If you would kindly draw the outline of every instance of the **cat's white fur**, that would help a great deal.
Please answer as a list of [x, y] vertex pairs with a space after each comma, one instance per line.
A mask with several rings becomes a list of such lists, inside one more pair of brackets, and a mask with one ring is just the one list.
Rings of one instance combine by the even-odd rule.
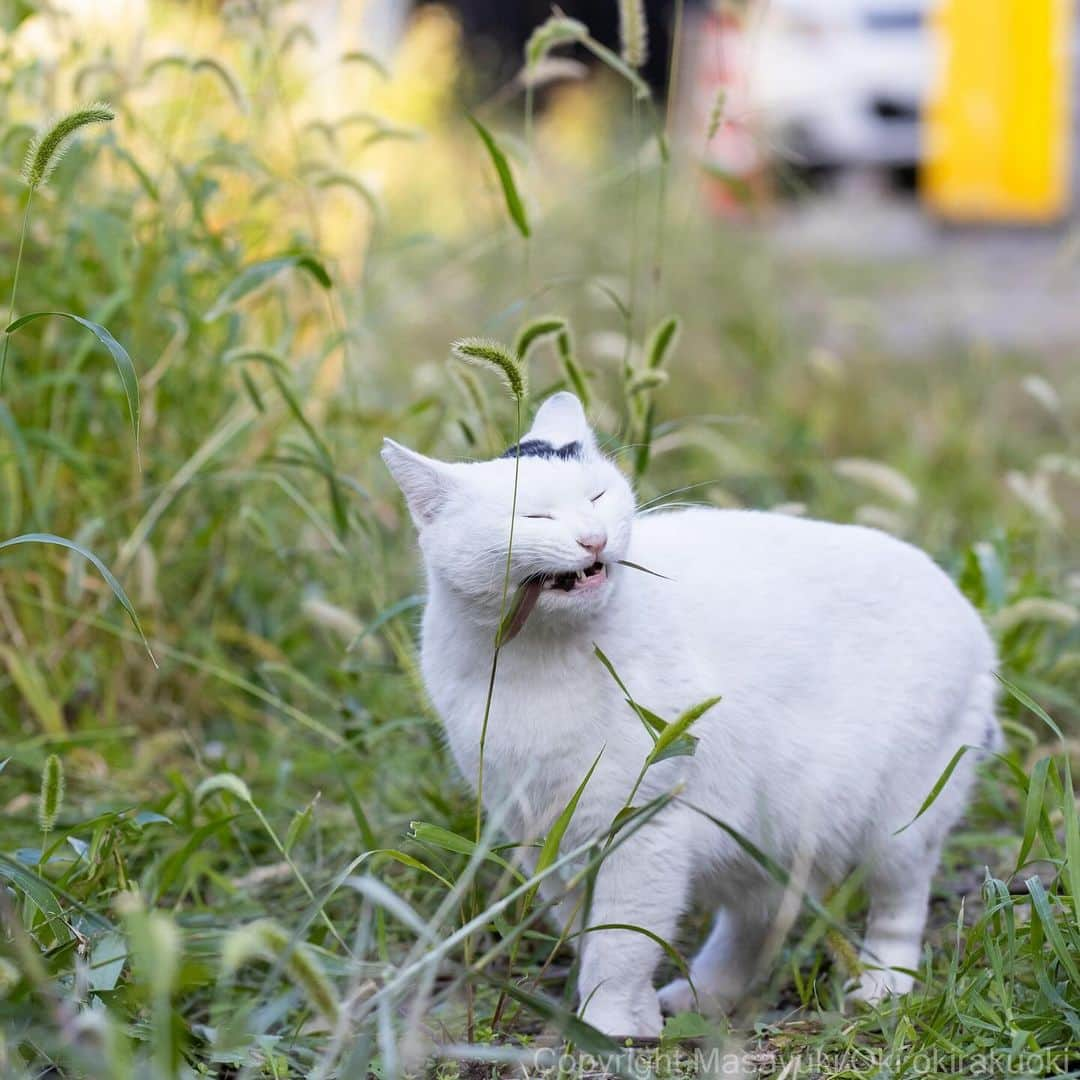
[[[945, 835], [965, 807], [975, 755], [966, 755], [931, 809], [902, 833], [959, 746], [996, 746], [1001, 735], [994, 717], [994, 647], [975, 610], [926, 554], [880, 531], [773, 514], [700, 508], [637, 514], [631, 487], [599, 451], [577, 398], [561, 392], [542, 405], [528, 438], [582, 446], [582, 461], [522, 457], [511, 561], [511, 586], [537, 573], [584, 569], [596, 558], [578, 539], [602, 542], [610, 580], [581, 594], [544, 592], [523, 631], [501, 652], [486, 742], [484, 801], [505, 814], [509, 833], [521, 841], [543, 836], [602, 750], [563, 846], [604, 834], [628, 796], [652, 741], [594, 652], [594, 642], [607, 654], [635, 699], [667, 720], [714, 694], [723, 699], [696, 722], [697, 754], [668, 759], [647, 771], [636, 804], [681, 786], [678, 799], [611, 853], [598, 871], [588, 924], [633, 924], [671, 941], [695, 887], [718, 912], [713, 931], [691, 966], [698, 1002], [683, 979], [657, 993], [651, 981], [662, 951], [649, 936], [625, 929], [599, 930], [583, 936], [579, 991], [584, 1018], [611, 1035], [656, 1035], [664, 1011], [727, 1006], [751, 987], [783, 892], [731, 836], [698, 810], [719, 818], [788, 868], [805, 868], [808, 888], [818, 892], [857, 866], [865, 867], [870, 909], [857, 996], [871, 1000], [910, 989], [918, 965], [930, 883]], [[416, 521], [429, 588], [422, 637], [423, 676], [463, 775], [475, 786], [494, 631], [500, 614], [515, 461], [448, 464], [423, 457], [388, 440], [383, 452]], [[668, 580], [614, 564], [621, 558], [642, 564]]]

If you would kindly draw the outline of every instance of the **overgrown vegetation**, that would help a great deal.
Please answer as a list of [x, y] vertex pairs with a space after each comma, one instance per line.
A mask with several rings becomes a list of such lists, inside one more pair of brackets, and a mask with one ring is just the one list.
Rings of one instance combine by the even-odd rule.
[[[724, 1024], [679, 1016], [644, 1063], [662, 1073], [718, 1068], [690, 1055], [691, 1044], [742, 1057], [742, 1066], [849, 1076], [1064, 1072], [1080, 1068], [1080, 837], [1071, 774], [1080, 687], [1076, 530], [1079, 474], [1075, 358], [973, 350], [895, 362], [869, 339], [832, 351], [820, 324], [787, 315], [802, 269], [774, 257], [753, 229], [724, 227], [694, 208], [699, 177], [666, 154], [632, 69], [593, 42], [606, 69], [594, 98], [608, 103], [589, 170], [558, 152], [559, 99], [517, 139], [510, 119], [480, 110], [476, 128], [453, 102], [452, 29], [437, 11], [416, 24], [393, 75], [361, 49], [334, 58], [358, 110], [323, 116], [308, 82], [317, 48], [294, 9], [266, 1], [212, 16], [157, 10], [153, 51], [38, 14], [55, 33], [55, 53], [27, 56], [23, 23], [3, 39], [0, 197], [5, 208], [0, 283], [13, 295], [0, 414], [0, 798], [5, 812], [0, 845], [0, 1061], [4, 1075], [388, 1076], [423, 1070], [434, 1055], [445, 1073], [533, 1061], [539, 1045], [611, 1050], [568, 1012], [569, 952], [507, 850], [452, 771], [415, 668], [418, 584], [408, 524], [375, 452], [384, 433], [443, 456], [492, 454], [513, 441], [531, 401], [567, 384], [585, 398], [647, 505], [689, 499], [865, 522], [903, 534], [932, 551], [982, 610], [1000, 641], [1009, 750], [989, 765], [974, 809], [946, 853], [919, 991], [876, 1012], [840, 1012], [861, 903], [855, 880], [797, 922], [761, 995]], [[55, 132], [88, 96], [108, 98], [116, 119], [79, 130], [63, 162], [28, 160], [34, 211], [20, 240], [29, 191], [19, 172], [34, 129]], [[450, 356], [450, 342], [477, 334], [514, 344], [493, 347], [515, 394]], [[556, 19], [532, 45], [531, 65], [588, 30]], [[541, 867], [601, 856], [548, 846]], [[625, 1056], [604, 1062], [609, 1070], [645, 1067]]]

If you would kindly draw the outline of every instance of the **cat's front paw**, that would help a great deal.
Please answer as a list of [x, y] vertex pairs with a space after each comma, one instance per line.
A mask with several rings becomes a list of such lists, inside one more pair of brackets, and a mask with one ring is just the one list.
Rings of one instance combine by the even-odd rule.
[[688, 980], [681, 978], [672, 981], [659, 990], [658, 995], [659, 1002], [663, 1015], [672, 1016], [685, 1012], [697, 1011], [698, 1005], [696, 996]]
[[847, 993], [846, 997], [848, 1002], [865, 1004], [875, 1006], [892, 996], [901, 996], [909, 992], [915, 983], [913, 977], [904, 971], [885, 969], [867, 969], [863, 971], [857, 982]]
[[656, 993], [650, 986], [647, 991], [630, 998], [623, 996], [612, 996], [596, 994], [581, 1010], [580, 1017], [602, 1033], [618, 1041], [627, 1038], [659, 1038], [662, 1026], [662, 1017]]
[[697, 1012], [712, 1016], [719, 1016], [730, 1011], [735, 1006], [736, 998], [725, 994], [711, 993], [704, 987], [699, 985], [695, 993], [688, 980], [680, 978], [669, 983], [658, 992], [659, 1001], [663, 1015], [672, 1016], [685, 1012]]

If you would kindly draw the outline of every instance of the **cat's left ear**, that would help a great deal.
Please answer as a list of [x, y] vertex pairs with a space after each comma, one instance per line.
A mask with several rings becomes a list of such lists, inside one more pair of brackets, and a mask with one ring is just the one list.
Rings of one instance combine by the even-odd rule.
[[582, 451], [592, 453], [596, 451], [595, 437], [590, 427], [580, 400], [572, 393], [565, 391], [554, 394], [546, 399], [536, 414], [532, 427], [523, 441], [536, 440], [546, 442], [558, 451], [570, 444], [577, 443]]
[[430, 523], [446, 503], [453, 481], [449, 465], [418, 453], [385, 437], [381, 456], [405, 497], [411, 515], [418, 530]]

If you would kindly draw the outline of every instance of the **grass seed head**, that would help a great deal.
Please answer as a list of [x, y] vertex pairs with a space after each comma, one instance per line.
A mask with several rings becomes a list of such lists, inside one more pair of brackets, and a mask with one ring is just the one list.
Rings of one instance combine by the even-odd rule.
[[619, 0], [619, 28], [622, 60], [632, 68], [641, 68], [648, 60], [648, 30], [643, 0]]
[[524, 368], [506, 346], [494, 340], [474, 337], [457, 340], [451, 346], [452, 354], [465, 362], [492, 369], [500, 375], [516, 401], [521, 402], [526, 394], [526, 382]]
[[340, 1001], [336, 990], [313, 952], [302, 942], [295, 941], [289, 931], [274, 919], [263, 918], [233, 930], [226, 937], [222, 951], [222, 966], [229, 976], [252, 959], [260, 958], [273, 962], [282, 960], [292, 980], [305, 994], [310, 1005], [332, 1023], [336, 1021], [340, 1008]]
[[21, 978], [19, 969], [9, 960], [0, 956], [0, 1000], [6, 999], [19, 983]]
[[52, 754], [47, 758], [42, 773], [39, 802], [39, 824], [42, 831], [47, 834], [53, 829], [63, 802], [65, 783], [62, 764], [58, 755]]
[[85, 125], [113, 121], [115, 114], [110, 105], [98, 102], [64, 116], [42, 131], [33, 139], [28, 149], [22, 172], [24, 181], [33, 190], [44, 185], [68, 148], [74, 135]]
[[581, 40], [587, 36], [588, 28], [580, 21], [561, 15], [552, 15], [542, 24], [534, 30], [526, 45], [525, 53], [527, 65], [531, 66], [545, 58], [550, 51], [558, 46]]
[[651, 334], [646, 348], [647, 364], [650, 369], [657, 369], [663, 366], [668, 356], [677, 345], [681, 330], [681, 323], [677, 316], [669, 316], [660, 322]]
[[633, 374], [628, 383], [627, 392], [633, 396], [657, 389], [665, 385], [669, 380], [668, 373], [662, 370], [648, 369]]

